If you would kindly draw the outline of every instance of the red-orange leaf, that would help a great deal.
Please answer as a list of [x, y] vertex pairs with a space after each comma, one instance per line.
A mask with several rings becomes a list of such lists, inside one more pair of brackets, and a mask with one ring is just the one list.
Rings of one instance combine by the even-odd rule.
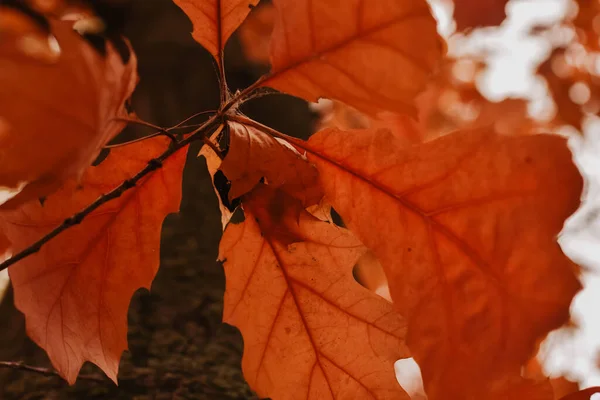
[[229, 38], [244, 20], [250, 11], [252, 6], [255, 6], [260, 0], [172, 0], [188, 15], [194, 26], [193, 35], [194, 39], [211, 53], [220, 64], [221, 60], [221, 55], [226, 43]]
[[393, 363], [399, 358], [408, 356], [404, 342], [405, 324], [388, 302], [360, 286], [352, 277], [352, 267], [366, 248], [348, 231], [317, 219], [303, 210], [302, 205], [282, 192], [275, 192], [261, 185], [244, 203], [245, 221], [239, 225], [230, 224], [225, 231], [220, 248], [220, 257], [223, 261], [227, 279], [223, 320], [241, 329], [245, 344], [242, 366], [246, 380], [260, 396], [283, 400], [299, 399], [322, 400], [347, 399], [409, 399], [395, 379]]
[[[65, 22], [52, 24], [52, 32], [57, 42], [53, 46], [50, 38], [38, 37], [35, 45], [18, 36], [3, 37], [0, 44], [0, 187], [11, 189], [13, 198], [5, 206], [16, 206], [30, 199], [43, 196], [59, 188], [68, 178], [77, 177], [93, 162], [103, 145], [121, 131], [126, 124], [113, 118], [127, 116], [124, 104], [131, 94], [137, 81], [136, 60], [133, 52], [128, 63], [124, 64], [116, 50], [109, 42], [106, 46], [106, 55], [102, 56]], [[45, 48], [41, 38], [47, 41], [43, 59], [39, 48]]]
[[308, 0], [274, 0], [277, 15], [271, 45], [272, 72], [261, 84], [312, 101], [322, 97], [340, 100], [362, 111], [373, 114], [380, 110], [407, 111], [415, 113], [413, 102], [415, 95], [423, 89], [429, 76], [436, 67], [444, 48], [436, 30], [436, 23], [425, 0]]
[[506, 6], [509, 0], [454, 0], [455, 7], [454, 12], [454, 18], [456, 22], [458, 31], [462, 31], [473, 28], [481, 27], [496, 26], [501, 24], [506, 19]]
[[579, 391], [579, 392], [568, 395], [560, 399], [561, 400], [591, 400], [593, 395], [599, 393], [600, 393], [600, 387], [592, 387]]
[[270, 46], [271, 34], [273, 29], [275, 17], [275, 10], [272, 3], [263, 3], [256, 7], [240, 27], [239, 36], [243, 51], [247, 59], [252, 62], [259, 64], [268, 64], [270, 55]]
[[[38, 252], [8, 269], [14, 288], [16, 306], [25, 314], [28, 335], [39, 345], [46, 350], [54, 366], [70, 383], [74, 383], [82, 363], [87, 360], [97, 364], [112, 379], [116, 381], [120, 355], [127, 347], [127, 312], [131, 296], [140, 287], [149, 288], [158, 268], [161, 225], [166, 215], [179, 210], [182, 173], [185, 160], [185, 151], [181, 150], [165, 162], [163, 168], [151, 173], [140, 183], [117, 199], [107, 203], [85, 218], [82, 223], [67, 230], [47, 244]], [[80, 185], [71, 180], [61, 189], [46, 199], [43, 206], [36, 200], [17, 209], [0, 214], [0, 228], [12, 242], [15, 252], [23, 249], [104, 193], [112, 189], [144, 167], [148, 161], [165, 151], [170, 141], [164, 138], [156, 138], [113, 150], [104, 162], [87, 170]]]
[[314, 135], [304, 147], [309, 150], [308, 157], [318, 168], [327, 198], [346, 223], [376, 255], [384, 267], [395, 304], [408, 319], [408, 344], [423, 373], [425, 387], [431, 400], [491, 398], [492, 391], [499, 394], [498, 382], [519, 374], [521, 365], [530, 358], [537, 341], [567, 320], [571, 300], [580, 287], [573, 264], [565, 257], [555, 239], [565, 220], [579, 205], [582, 181], [563, 138], [547, 135], [504, 137], [482, 130], [457, 132], [424, 145], [404, 150], [395, 137], [386, 130], [344, 131], [328, 130]]
[[231, 188], [229, 194], [230, 199], [237, 198], [249, 192], [263, 177], [269, 185], [274, 188], [278, 187], [290, 195], [302, 201], [305, 206], [317, 204], [323, 196], [322, 190], [319, 185], [317, 170], [307, 162], [307, 159], [288, 143], [280, 139], [275, 139], [253, 127], [234, 122], [229, 122], [230, 134], [230, 143], [228, 152], [220, 167], [221, 170], [231, 182]]

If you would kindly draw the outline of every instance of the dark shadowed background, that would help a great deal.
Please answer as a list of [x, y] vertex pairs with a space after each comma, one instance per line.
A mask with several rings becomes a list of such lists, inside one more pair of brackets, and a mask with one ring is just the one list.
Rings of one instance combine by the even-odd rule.
[[[221, 323], [222, 301], [225, 282], [222, 268], [216, 261], [221, 231], [219, 210], [204, 160], [195, 157], [199, 149], [197, 144], [190, 152], [184, 177], [183, 200], [180, 214], [169, 216], [163, 226], [161, 267], [150, 292], [139, 290], [132, 300], [129, 312], [129, 352], [124, 353], [121, 361], [118, 388], [98, 368], [87, 363], [81, 373], [104, 378], [101, 382], [81, 379], [72, 387], [58, 377], [47, 377], [34, 373], [0, 368], [0, 400], [65, 399], [157, 399], [256, 399], [244, 381], [240, 364], [243, 346], [241, 336], [235, 328]], [[191, 38], [192, 25], [183, 12], [170, 0], [132, 0], [132, 9], [127, 19], [125, 30], [138, 56], [140, 82], [133, 99], [134, 109], [141, 118], [167, 128], [197, 112], [217, 108], [219, 95], [215, 71], [210, 55]], [[292, 135], [307, 137], [315, 118], [303, 101], [280, 95], [273, 95], [254, 100], [242, 108], [245, 113], [257, 120]], [[24, 361], [28, 364], [44, 367], [50, 367], [46, 354], [26, 337], [23, 316], [13, 307], [10, 293], [0, 306], [0, 360]], [[237, 37], [233, 37], [226, 50], [227, 76], [232, 90], [248, 86], [267, 69], [246, 62]], [[128, 133], [139, 135], [152, 133], [146, 130]]]

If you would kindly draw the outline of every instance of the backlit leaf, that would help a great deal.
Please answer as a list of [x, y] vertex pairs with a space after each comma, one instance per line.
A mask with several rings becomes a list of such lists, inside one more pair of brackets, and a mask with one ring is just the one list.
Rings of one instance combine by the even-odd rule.
[[408, 320], [408, 344], [423, 373], [425, 386], [430, 400], [488, 398], [502, 388], [498, 383], [513, 375], [519, 376], [521, 366], [530, 358], [538, 340], [567, 321], [570, 302], [580, 288], [573, 264], [565, 257], [556, 241], [564, 221], [579, 205], [582, 183], [564, 139], [548, 135], [504, 137], [483, 130], [458, 132], [404, 151], [392, 134], [384, 130], [343, 131], [327, 130], [314, 135], [307, 144], [297, 143], [308, 151], [308, 158], [318, 167], [327, 198], [346, 223], [374, 253], [381, 262], [387, 275], [393, 302]]
[[137, 82], [136, 61], [133, 52], [126, 65], [111, 44], [106, 43], [106, 55], [102, 56], [66, 23], [55, 22], [52, 26], [53, 37], [36, 36], [27, 40], [20, 35], [1, 38], [0, 45], [0, 187], [12, 190], [12, 198], [2, 199], [5, 207], [14, 207], [33, 198], [44, 196], [57, 189], [69, 178], [78, 177], [94, 160], [103, 146], [124, 128], [125, 123], [113, 119], [117, 117], [126, 117], [125, 102], [132, 93]]
[[362, 111], [372, 114], [382, 110], [402, 111], [415, 113], [414, 96], [423, 89], [444, 51], [444, 46], [436, 31], [436, 23], [425, 0], [301, 0], [273, 0], [277, 13], [271, 45], [272, 71], [261, 84], [315, 102], [322, 97], [339, 100]]
[[[135, 187], [127, 191], [119, 198], [106, 203], [84, 219], [82, 223], [68, 229], [43, 247], [40, 251], [9, 268], [9, 273], [14, 287], [15, 305], [25, 316], [28, 335], [47, 352], [53, 365], [67, 381], [74, 383], [83, 361], [90, 361], [99, 366], [112, 380], [116, 381], [121, 352], [127, 348], [127, 313], [131, 296], [140, 287], [149, 288], [159, 266], [160, 232], [166, 214], [178, 211], [180, 202], [182, 174], [187, 152], [181, 150], [165, 162], [163, 167], [150, 174]], [[13, 211], [6, 211], [0, 214], [0, 228], [12, 242], [14, 251], [22, 250], [66, 219], [146, 166], [147, 162], [165, 151], [170, 141], [164, 138], [156, 138], [115, 149], [99, 166], [88, 169], [80, 184], [72, 180], [46, 199], [43, 206], [37, 201], [32, 201]]]
[[317, 204], [323, 196], [322, 190], [319, 185], [317, 170], [307, 162], [306, 157], [302, 155], [292, 146], [283, 140], [274, 138], [253, 127], [234, 122], [229, 122], [230, 134], [230, 142], [228, 152], [220, 167], [221, 170], [231, 182], [231, 188], [229, 194], [230, 199], [238, 198], [248, 192], [264, 178], [269, 186], [281, 188], [285, 192], [302, 201], [305, 206]]
[[218, 63], [221, 63], [221, 56], [227, 41], [233, 33], [241, 24], [251, 10], [251, 6], [255, 6], [259, 0], [172, 0], [188, 15], [194, 26], [193, 35], [194, 39], [211, 53]]
[[221, 241], [219, 257], [223, 260], [227, 279], [224, 303], [224, 321], [238, 327], [244, 337], [244, 353], [242, 363], [245, 378], [259, 396], [282, 400], [300, 399], [321, 400], [348, 399], [409, 399], [395, 379], [393, 364], [398, 358], [409, 356], [404, 343], [405, 323], [388, 302], [360, 286], [352, 277], [352, 267], [365, 250], [361, 243], [348, 231], [318, 219], [304, 211], [301, 204], [283, 193], [261, 186], [244, 203], [245, 221], [240, 225], [229, 224]]

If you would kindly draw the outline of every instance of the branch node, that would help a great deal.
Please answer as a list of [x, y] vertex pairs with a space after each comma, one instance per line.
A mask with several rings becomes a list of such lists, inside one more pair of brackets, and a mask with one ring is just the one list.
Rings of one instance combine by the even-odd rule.
[[156, 159], [150, 159], [152, 160], [148, 161], [148, 164], [151, 168], [156, 169], [160, 168], [164, 165], [162, 163], [159, 159], [154, 158]]
[[66, 219], [65, 218], [64, 225], [71, 226], [77, 225], [81, 223], [83, 219], [83, 215], [79, 214], [76, 214]]
[[172, 144], [176, 145], [178, 142], [177, 137], [173, 134], [170, 132], [166, 130], [164, 130], [163, 129], [162, 134], [168, 137], [172, 142]]

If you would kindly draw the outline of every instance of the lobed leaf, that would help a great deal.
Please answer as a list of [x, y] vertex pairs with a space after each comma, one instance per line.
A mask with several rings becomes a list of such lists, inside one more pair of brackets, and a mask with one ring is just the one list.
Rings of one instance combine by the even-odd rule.
[[219, 64], [222, 62], [221, 57], [227, 41], [234, 32], [242, 23], [250, 11], [252, 6], [255, 6], [260, 0], [172, 0], [188, 15], [194, 26], [192, 34], [195, 40], [210, 52]]
[[[127, 348], [127, 312], [131, 296], [140, 287], [149, 288], [159, 266], [160, 232], [166, 214], [178, 211], [181, 197], [182, 176], [186, 155], [183, 149], [166, 160], [162, 168], [151, 173], [135, 187], [127, 191], [119, 198], [105, 204], [89, 215], [80, 224], [70, 228], [42, 247], [40, 251], [9, 268], [9, 274], [14, 288], [15, 304], [25, 316], [28, 335], [47, 352], [54, 367], [72, 385], [84, 360], [96, 363], [115, 383], [121, 352]], [[147, 162], [167, 149], [170, 142], [161, 137], [114, 149], [99, 166], [88, 169], [80, 184], [71, 180], [57, 192], [47, 198], [42, 206], [38, 201], [30, 202], [15, 210], [1, 212], [0, 217], [0, 230], [11, 240], [14, 252], [22, 250], [101, 195], [114, 188], [146, 166]]]
[[390, 303], [362, 287], [352, 277], [352, 267], [365, 250], [364, 246], [348, 231], [318, 219], [305, 211], [299, 202], [280, 191], [275, 191], [267, 186], [260, 186], [244, 200], [245, 221], [238, 225], [229, 223], [221, 242], [219, 256], [223, 261], [227, 279], [224, 303], [224, 321], [238, 327], [244, 338], [244, 352], [242, 366], [246, 380], [259, 396], [283, 400], [300, 399], [329, 400], [347, 398], [376, 399], [409, 399], [395, 379], [393, 364], [398, 358], [409, 356], [405, 344], [405, 325], [403, 320], [392, 308]]
[[219, 168], [231, 182], [231, 188], [229, 194], [230, 200], [240, 197], [249, 192], [264, 178], [271, 187], [278, 188], [301, 201], [306, 206], [317, 204], [324, 195], [319, 185], [317, 170], [307, 162], [306, 157], [298, 152], [294, 147], [284, 140], [274, 138], [253, 127], [248, 126], [235, 122], [229, 122], [230, 141], [228, 153]]
[[128, 62], [125, 64], [111, 43], [106, 43], [106, 54], [102, 56], [65, 22], [53, 22], [51, 31], [56, 41], [47, 35], [37, 37], [35, 44], [24, 40], [21, 36], [5, 36], [0, 42], [0, 148], [0, 187], [7, 189], [10, 195], [0, 201], [4, 208], [15, 207], [29, 200], [44, 196], [59, 188], [67, 179], [81, 176], [84, 169], [91, 165], [102, 147], [125, 127], [125, 123], [114, 119], [128, 116], [124, 103], [131, 95], [137, 82], [136, 59], [132, 51]]
[[409, 112], [415, 115], [414, 96], [422, 90], [441, 58], [444, 46], [436, 31], [436, 24], [426, 0], [273, 0], [277, 13], [271, 44], [271, 73], [262, 81], [263, 85], [315, 102], [322, 97], [339, 100], [371, 115], [383, 110]]
[[327, 130], [317, 133], [304, 145], [310, 161], [317, 166], [327, 198], [349, 227], [374, 253], [384, 266], [394, 304], [408, 320], [408, 344], [423, 373], [425, 387], [430, 400], [490, 398], [504, 389], [503, 381], [520, 375], [520, 368], [531, 356], [537, 341], [568, 320], [570, 302], [580, 288], [574, 266], [562, 252], [556, 240], [564, 221], [579, 205], [582, 183], [564, 139], [548, 135], [504, 137], [483, 130], [457, 132], [424, 145], [402, 151], [402, 144], [387, 130], [348, 131]]

